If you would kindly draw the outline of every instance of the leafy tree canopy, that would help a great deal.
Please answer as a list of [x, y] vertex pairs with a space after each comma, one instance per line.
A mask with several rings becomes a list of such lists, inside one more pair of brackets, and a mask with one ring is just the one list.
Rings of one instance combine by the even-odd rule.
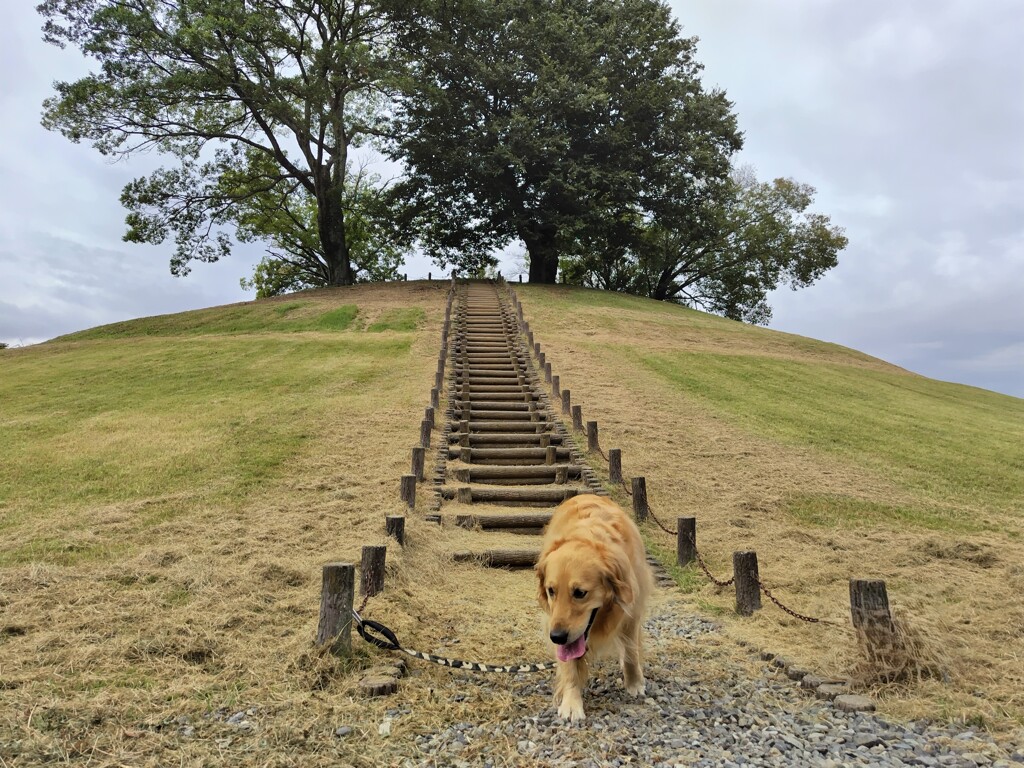
[[789, 285], [793, 290], [811, 285], [838, 263], [838, 254], [848, 243], [842, 229], [832, 224], [828, 216], [809, 211], [815, 192], [813, 187], [783, 177], [770, 182], [758, 182], [751, 168], [744, 167], [732, 172], [726, 193], [708, 201], [698, 217], [705, 225], [700, 229], [677, 228], [658, 219], [650, 222], [638, 243], [624, 257], [612, 259], [598, 253], [569, 259], [565, 271], [569, 282], [645, 295], [656, 299], [673, 301], [752, 323], [766, 324], [772, 315], [766, 296], [780, 285]]
[[352, 268], [358, 227], [348, 226], [345, 219], [363, 206], [358, 186], [348, 182], [350, 152], [381, 130], [380, 110], [392, 73], [387, 21], [374, 5], [358, 0], [45, 0], [37, 9], [45, 17], [44, 39], [59, 46], [74, 45], [98, 64], [95, 72], [73, 83], [56, 83], [56, 94], [44, 103], [43, 124], [75, 141], [88, 140], [104, 155], [126, 156], [149, 149], [173, 156], [177, 164], [127, 184], [121, 198], [128, 211], [126, 240], [158, 244], [173, 235], [176, 245], [170, 268], [175, 275], [188, 274], [191, 261], [215, 262], [232, 248], [225, 226], [235, 226], [240, 239], [269, 239], [300, 272], [334, 285], [354, 282], [359, 268], [373, 272], [372, 247], [359, 256], [365, 262]]
[[401, 45], [411, 53], [412, 65], [398, 114], [393, 155], [406, 161], [410, 175], [395, 190], [409, 202], [410, 230], [419, 233], [428, 251], [439, 261], [472, 270], [495, 249], [519, 237], [530, 254], [530, 281], [555, 282], [560, 256], [597, 249], [610, 254], [623, 253], [643, 235], [645, 221], [664, 210], [678, 217], [687, 205], [696, 206], [725, 183], [731, 154], [742, 144], [730, 106], [723, 93], [703, 90], [693, 56], [695, 41], [681, 36], [667, 6], [654, 0], [425, 0], [392, 0], [389, 6], [398, 26]]

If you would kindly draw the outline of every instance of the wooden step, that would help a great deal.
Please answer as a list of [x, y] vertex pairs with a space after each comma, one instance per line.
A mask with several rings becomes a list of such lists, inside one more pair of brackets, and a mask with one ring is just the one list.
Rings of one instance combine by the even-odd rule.
[[[546, 462], [547, 448], [471, 448], [457, 448], [449, 450], [449, 458], [453, 460], [460, 460], [465, 463], [482, 464], [499, 464], [519, 460], [530, 460], [540, 464]], [[559, 462], [567, 461], [572, 457], [569, 448], [555, 448], [555, 459]]]
[[499, 550], [495, 549], [478, 552], [454, 552], [453, 559], [457, 562], [474, 562], [488, 567], [505, 568], [533, 568], [540, 554], [539, 550], [515, 550], [505, 549]]
[[556, 505], [581, 493], [590, 493], [587, 489], [575, 486], [541, 487], [475, 487], [464, 486], [460, 487], [442, 486], [440, 492], [443, 498], [454, 499], [463, 504], [484, 503], [497, 503], [509, 506], [521, 506]]
[[522, 514], [501, 514], [491, 515], [461, 514], [455, 516], [455, 524], [460, 527], [469, 529], [478, 528], [485, 530], [527, 529], [541, 531], [551, 519], [553, 513], [526, 513]]
[[455, 408], [452, 415], [459, 419], [468, 419], [472, 421], [490, 420], [495, 421], [537, 421], [539, 416], [544, 415], [537, 411], [502, 409], [493, 410], [487, 409], [476, 409], [472, 407], [468, 409]]
[[449, 437], [450, 441], [459, 443], [463, 447], [489, 446], [496, 447], [498, 443], [505, 447], [524, 446], [533, 446], [545, 449], [548, 445], [561, 445], [562, 437], [556, 434], [504, 433], [490, 433], [461, 435], [461, 433], [451, 433]]
[[[478, 432], [516, 432], [541, 433], [552, 429], [553, 425], [545, 421], [482, 420], [468, 422], [468, 429], [469, 433]], [[460, 427], [461, 420], [455, 420], [451, 422], [451, 431], [460, 432], [466, 432]]]
[[518, 465], [498, 465], [478, 466], [457, 468], [454, 472], [455, 476], [459, 481], [469, 483], [489, 483], [495, 480], [515, 480], [524, 479], [533, 480], [540, 479], [549, 483], [554, 483], [559, 476], [564, 478], [560, 482], [565, 482], [570, 478], [575, 479], [580, 477], [581, 471], [580, 465], [562, 464], [526, 466]]

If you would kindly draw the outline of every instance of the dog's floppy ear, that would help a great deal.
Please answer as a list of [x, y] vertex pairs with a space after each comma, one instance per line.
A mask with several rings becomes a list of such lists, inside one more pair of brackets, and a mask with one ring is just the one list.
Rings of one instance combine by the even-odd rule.
[[535, 567], [535, 572], [537, 577], [538, 583], [537, 599], [541, 608], [547, 610], [548, 604], [545, 586], [545, 571], [547, 563], [547, 556], [543, 555], [539, 560]]
[[618, 604], [628, 613], [634, 601], [638, 587], [629, 558], [620, 548], [604, 551], [603, 556], [605, 567], [605, 577], [614, 595], [614, 602]]

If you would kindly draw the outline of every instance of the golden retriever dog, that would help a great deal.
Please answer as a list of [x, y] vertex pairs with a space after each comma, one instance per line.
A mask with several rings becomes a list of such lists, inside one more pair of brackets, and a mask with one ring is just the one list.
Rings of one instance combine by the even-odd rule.
[[557, 508], [546, 528], [539, 560], [535, 568], [538, 581], [538, 601], [547, 615], [546, 628], [558, 660], [555, 696], [559, 717], [573, 721], [585, 719], [582, 694], [587, 682], [589, 661], [596, 656], [618, 652], [626, 690], [635, 697], [645, 693], [645, 681], [641, 666], [641, 624], [646, 601], [653, 588], [653, 578], [646, 559], [645, 548], [636, 525], [616, 503], [607, 498], [587, 494], [568, 499]]

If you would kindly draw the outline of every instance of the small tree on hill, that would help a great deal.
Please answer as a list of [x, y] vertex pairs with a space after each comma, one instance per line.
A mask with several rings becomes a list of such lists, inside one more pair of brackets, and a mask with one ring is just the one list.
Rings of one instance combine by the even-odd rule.
[[[191, 260], [213, 262], [228, 254], [232, 243], [223, 228], [237, 227], [241, 238], [269, 239], [291, 264], [319, 262], [319, 274], [330, 286], [354, 282], [352, 228], [346, 222], [357, 203], [349, 180], [350, 152], [380, 130], [380, 103], [391, 73], [388, 23], [373, 3], [363, 1], [269, 0], [254, 3], [246, 0], [46, 0], [37, 8], [45, 19], [45, 40], [61, 47], [73, 45], [97, 63], [97, 71], [73, 83], [56, 83], [56, 94], [44, 104], [43, 124], [75, 141], [88, 140], [103, 154], [123, 157], [151, 149], [172, 156], [177, 164], [127, 184], [120, 198], [128, 210], [126, 241], [158, 243], [173, 235], [176, 245], [170, 268], [174, 275], [188, 275]], [[373, 271], [371, 248], [362, 267]]]

